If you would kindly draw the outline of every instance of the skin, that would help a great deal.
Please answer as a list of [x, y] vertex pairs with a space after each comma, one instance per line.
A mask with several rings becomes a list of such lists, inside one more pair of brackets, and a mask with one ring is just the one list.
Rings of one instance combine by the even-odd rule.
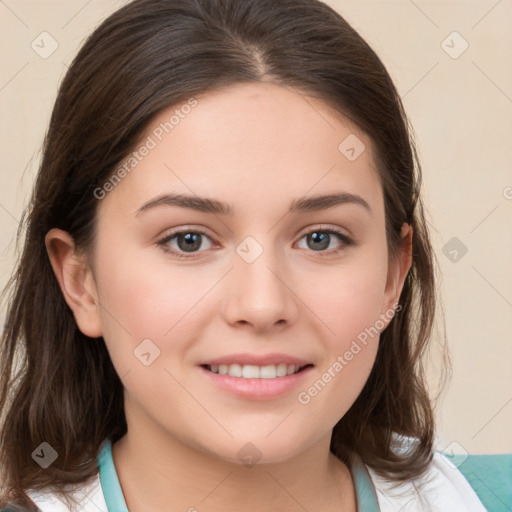
[[[412, 229], [404, 223], [402, 234], [408, 244], [395, 260], [388, 260], [383, 195], [373, 158], [371, 140], [349, 120], [320, 101], [293, 90], [266, 83], [240, 84], [196, 97], [198, 104], [98, 205], [97, 239], [89, 256], [78, 252], [69, 234], [54, 228], [46, 237], [48, 253], [65, 297], [82, 332], [91, 337], [103, 337], [124, 388], [128, 433], [112, 446], [115, 466], [130, 511], [197, 510], [201, 511], [270, 510], [356, 510], [355, 491], [349, 468], [328, 451], [333, 428], [359, 396], [374, 363], [379, 341], [376, 335], [308, 404], [301, 404], [296, 396], [317, 381], [350, 346], [353, 340], [397, 303], [411, 262]], [[302, 357], [315, 365], [300, 387], [274, 400], [245, 399], [215, 388], [197, 367], [201, 361], [237, 352], [260, 354], [279, 352]], [[137, 210], [148, 201], [170, 191], [227, 201], [237, 212], [233, 217], [172, 206], [158, 206], [137, 215]], [[286, 214], [290, 202], [296, 198], [344, 191], [362, 196], [372, 208], [371, 214], [358, 204], [344, 204], [313, 212]], [[196, 253], [186, 253], [175, 237], [166, 247], [192, 257], [184, 260], [163, 249], [158, 240], [180, 228], [191, 231], [200, 227], [208, 233]], [[328, 247], [322, 249], [305, 235], [321, 228], [335, 228], [357, 242], [347, 247], [333, 234]], [[254, 238], [264, 251], [253, 263], [247, 263], [235, 250], [248, 235]], [[349, 134], [355, 134], [367, 148], [352, 162], [337, 147]], [[132, 352], [148, 337], [160, 349], [160, 355], [147, 367]], [[249, 441], [259, 450], [262, 459], [249, 468], [236, 454]], [[177, 109], [175, 105], [154, 118], [142, 140]], [[388, 314], [381, 330], [392, 320]]]

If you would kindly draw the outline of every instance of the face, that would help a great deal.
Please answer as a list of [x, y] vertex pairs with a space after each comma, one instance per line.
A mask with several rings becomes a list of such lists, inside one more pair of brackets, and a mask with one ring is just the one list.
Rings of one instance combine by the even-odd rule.
[[[157, 433], [223, 459], [239, 463], [244, 450], [257, 450], [262, 462], [283, 462], [326, 436], [359, 396], [374, 363], [379, 342], [377, 333], [390, 322], [408, 264], [388, 262], [383, 197], [369, 138], [343, 117], [318, 100], [275, 85], [257, 83], [234, 86], [198, 97], [159, 113], [139, 143], [137, 160], [127, 161], [119, 182], [107, 184], [108, 193], [98, 192], [97, 236], [91, 261], [91, 287], [99, 305], [94, 315], [115, 367], [125, 387], [125, 407], [141, 432]], [[87, 321], [74, 311], [80, 327], [87, 331]]]

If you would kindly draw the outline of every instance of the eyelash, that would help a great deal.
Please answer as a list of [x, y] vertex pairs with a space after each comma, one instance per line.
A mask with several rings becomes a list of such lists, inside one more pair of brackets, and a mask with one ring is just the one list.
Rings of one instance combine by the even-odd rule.
[[[316, 232], [328, 234], [337, 236], [342, 243], [340, 248], [328, 251], [310, 251], [317, 253], [320, 258], [336, 255], [344, 249], [355, 244], [355, 242], [348, 236], [332, 228], [316, 228], [303, 234], [300, 239], [304, 238], [308, 235]], [[190, 255], [185, 255], [184, 253], [169, 249], [168, 243], [177, 236], [181, 234], [189, 234], [187, 233], [199, 234], [211, 239], [211, 237], [204, 231], [200, 229], [190, 229], [184, 230], [176, 231], [167, 235], [158, 241], [157, 245], [161, 247], [165, 252], [170, 253], [181, 259], [193, 259], [197, 253], [190, 253]]]

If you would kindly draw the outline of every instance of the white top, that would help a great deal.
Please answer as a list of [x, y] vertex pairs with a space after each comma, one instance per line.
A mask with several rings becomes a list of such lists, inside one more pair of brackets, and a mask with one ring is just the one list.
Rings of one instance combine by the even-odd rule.
[[[354, 478], [359, 512], [487, 512], [477, 495], [463, 475], [451, 461], [436, 450], [427, 472], [420, 478], [397, 484], [386, 480], [376, 474], [370, 467], [363, 464], [359, 458], [355, 458], [351, 471]], [[103, 444], [98, 457], [99, 473], [92, 482], [72, 494], [80, 503], [80, 512], [128, 512], [112, 458], [111, 443], [107, 438]], [[28, 490], [27, 493], [42, 512], [69, 512], [68, 508], [54, 493]]]

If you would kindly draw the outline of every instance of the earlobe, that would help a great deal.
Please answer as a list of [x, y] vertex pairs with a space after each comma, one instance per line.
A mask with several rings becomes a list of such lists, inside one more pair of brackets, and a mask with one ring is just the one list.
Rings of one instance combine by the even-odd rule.
[[102, 336], [101, 321], [97, 291], [92, 271], [86, 260], [85, 256], [77, 253], [73, 238], [65, 231], [54, 228], [46, 234], [45, 241], [47, 252], [54, 272], [66, 302], [73, 312], [78, 327], [83, 334], [93, 338]]
[[394, 261], [390, 262], [382, 309], [381, 314], [389, 313], [390, 310], [395, 309], [400, 297], [406, 277], [410, 269], [412, 262], [412, 243], [413, 229], [411, 225], [404, 223], [401, 229], [401, 234], [402, 244]]

